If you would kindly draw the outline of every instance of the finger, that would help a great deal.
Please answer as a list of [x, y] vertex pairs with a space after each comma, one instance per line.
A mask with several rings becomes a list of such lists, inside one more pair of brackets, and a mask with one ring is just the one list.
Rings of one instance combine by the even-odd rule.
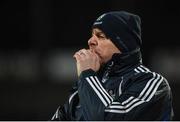
[[82, 58], [81, 57], [78, 53], [74, 53], [76, 54], [73, 56], [76, 60], [77, 61], [78, 61]]
[[79, 56], [81, 54], [83, 49], [81, 49], [76, 52], [75, 53], [73, 57], [78, 54]]
[[100, 59], [99, 55], [94, 52], [91, 54], [97, 59], [95, 60], [100, 61]]
[[73, 55], [73, 58], [76, 58], [77, 52]]
[[85, 54], [83, 50], [85, 49], [82, 49], [77, 52], [76, 53], [80, 56], [84, 56]]
[[77, 51], [73, 56], [75, 59], [77, 55], [79, 55]]
[[90, 56], [93, 56], [93, 52], [91, 50], [87, 50], [87, 54]]
[[82, 49], [78, 52], [80, 52], [80, 54], [82, 54], [86, 55], [87, 53], [86, 49]]
[[79, 50], [75, 52], [73, 57], [78, 54], [80, 50]]
[[88, 50], [84, 49], [81, 50], [77, 53], [83, 58], [91, 57], [89, 56], [91, 55]]
[[77, 52], [82, 52], [86, 50], [84, 47], [83, 49], [81, 49]]
[[88, 49], [84, 49], [83, 51], [82, 49], [83, 54], [85, 54], [87, 56], [92, 56], [92, 52]]
[[92, 49], [89, 49], [93, 54], [94, 50]]
[[75, 53], [78, 54], [80, 56], [85, 55], [83, 52], [84, 49], [82, 49], [77, 52]]
[[93, 49], [89, 48], [91, 49], [87, 49], [90, 50], [92, 53], [93, 51]]

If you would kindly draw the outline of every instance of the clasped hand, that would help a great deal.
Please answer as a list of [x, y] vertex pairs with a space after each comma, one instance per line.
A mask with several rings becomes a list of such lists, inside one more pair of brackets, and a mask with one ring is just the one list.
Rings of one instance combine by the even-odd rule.
[[76, 59], [76, 63], [78, 76], [80, 76], [81, 72], [87, 70], [87, 69], [91, 69], [95, 71], [95, 72], [99, 70], [100, 66], [100, 61], [98, 60], [100, 60], [97, 54], [94, 52], [88, 49], [82, 49], [78, 51], [74, 54], [73, 58], [74, 57]]

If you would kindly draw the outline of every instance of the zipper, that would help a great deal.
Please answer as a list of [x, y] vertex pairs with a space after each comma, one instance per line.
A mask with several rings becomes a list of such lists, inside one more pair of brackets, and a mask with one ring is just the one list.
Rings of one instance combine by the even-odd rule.
[[102, 83], [105, 83], [109, 78], [109, 74], [111, 69], [114, 64], [113, 60], [110, 65], [108, 65], [107, 69], [104, 74], [102, 78]]

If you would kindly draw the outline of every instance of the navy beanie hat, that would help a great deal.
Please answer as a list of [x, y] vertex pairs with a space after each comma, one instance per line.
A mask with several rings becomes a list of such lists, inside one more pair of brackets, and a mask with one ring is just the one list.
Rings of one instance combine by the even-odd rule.
[[139, 50], [142, 43], [141, 36], [141, 20], [139, 16], [125, 11], [115, 11], [111, 12], [105, 13], [104, 14], [97, 18], [92, 27], [94, 28], [98, 28], [104, 32], [108, 39], [109, 37], [111, 40], [122, 53], [129, 53], [134, 51], [138, 49]]

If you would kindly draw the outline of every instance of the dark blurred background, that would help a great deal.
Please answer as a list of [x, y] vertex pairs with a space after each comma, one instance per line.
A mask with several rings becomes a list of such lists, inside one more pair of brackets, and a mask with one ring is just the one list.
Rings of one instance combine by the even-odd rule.
[[152, 70], [163, 74], [168, 80], [172, 89], [173, 95], [173, 103], [175, 115], [174, 120], [180, 120], [180, 98], [177, 96], [180, 91], [180, 35], [179, 31], [180, 25], [180, 10], [178, 2], [173, 1], [159, 0], [86, 0], [82, 1], [58, 0], [1, 0], [0, 4], [1, 8], [0, 13], [0, 30], [1, 28], [0, 37], [0, 120], [49, 120], [52, 116], [58, 106], [64, 103], [73, 82], [77, 80], [75, 65], [75, 61], [72, 57], [75, 51], [76, 51], [83, 47], [87, 47], [87, 41], [91, 34], [91, 25], [96, 18], [104, 12], [115, 10], [125, 10], [139, 15], [142, 20], [142, 32], [143, 46], [142, 51], [144, 64]]

